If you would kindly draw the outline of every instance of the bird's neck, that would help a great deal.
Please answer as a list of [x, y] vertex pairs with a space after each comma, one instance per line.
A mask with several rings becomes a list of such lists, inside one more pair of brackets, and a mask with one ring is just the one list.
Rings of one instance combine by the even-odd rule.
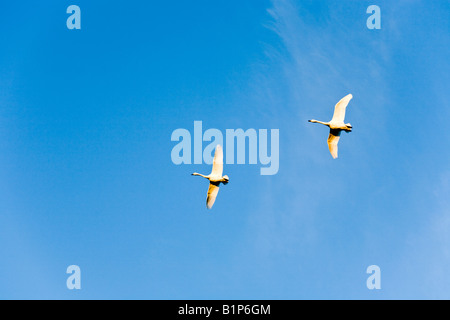
[[310, 120], [310, 122], [315, 123], [324, 124], [322, 125], [330, 126], [330, 123], [328, 122], [324, 122], [316, 120]]
[[196, 173], [191, 174], [195, 176], [200, 176], [204, 178], [209, 179], [209, 176], [206, 176], [202, 174]]

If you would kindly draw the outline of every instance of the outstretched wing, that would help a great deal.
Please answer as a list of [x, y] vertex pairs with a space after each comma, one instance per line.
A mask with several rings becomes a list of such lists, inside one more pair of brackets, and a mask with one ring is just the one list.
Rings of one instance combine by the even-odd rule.
[[338, 143], [340, 138], [341, 130], [331, 129], [330, 132], [329, 136], [327, 141], [330, 152], [333, 158], [336, 159], [338, 156]]
[[345, 116], [346, 108], [348, 104], [353, 97], [351, 93], [340, 100], [335, 106], [335, 108], [332, 120], [330, 121], [333, 122], [344, 122]]
[[215, 151], [215, 153], [213, 161], [213, 165], [211, 175], [213, 177], [222, 177], [223, 169], [223, 151], [221, 146], [219, 145], [217, 145]]
[[214, 203], [216, 198], [219, 191], [219, 184], [216, 184], [210, 183], [208, 191], [206, 204], [208, 209], [211, 209]]

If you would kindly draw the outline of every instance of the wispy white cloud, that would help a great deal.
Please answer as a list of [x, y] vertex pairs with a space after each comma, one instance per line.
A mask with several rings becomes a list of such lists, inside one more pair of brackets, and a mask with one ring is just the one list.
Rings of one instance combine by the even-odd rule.
[[[369, 139], [376, 128], [382, 129], [386, 100], [389, 96], [384, 82], [385, 76], [384, 64], [389, 60], [389, 49], [379, 40], [368, 40], [366, 44], [357, 43], [361, 35], [368, 31], [364, 23], [354, 30], [353, 22], [342, 22], [343, 17], [347, 16], [341, 7], [334, 8], [322, 7], [322, 17], [313, 16], [308, 5], [288, 0], [274, 0], [268, 11], [271, 20], [265, 25], [279, 37], [280, 46], [266, 48], [274, 65], [278, 67], [278, 72], [275, 78], [273, 73], [262, 77], [264, 81], [259, 80], [260, 87], [256, 89], [267, 101], [267, 107], [276, 110], [276, 120], [282, 135], [281, 149], [282, 154], [280, 175], [283, 182], [282, 191], [276, 185], [280, 182], [275, 178], [267, 182], [263, 206], [273, 208], [272, 214], [268, 213], [269, 231], [266, 223], [260, 223], [265, 226], [264, 234], [273, 233], [272, 247], [279, 242], [277, 249], [286, 250], [297, 241], [313, 241], [317, 235], [314, 226], [314, 216], [324, 192], [323, 187], [327, 181], [321, 181], [323, 172], [317, 172], [317, 177], [308, 169], [312, 164], [322, 164], [329, 159], [326, 143], [327, 133], [320, 128], [308, 126], [307, 120], [313, 117], [325, 120], [331, 118], [334, 104], [346, 94], [353, 93], [355, 97], [349, 109], [349, 119], [357, 123], [358, 133], [352, 138], [353, 142], [344, 140], [349, 150], [361, 151], [359, 157], [362, 163], [372, 161], [369, 150], [379, 139], [383, 139], [384, 133], [380, 133], [377, 139]], [[291, 245], [287, 246], [278, 239], [278, 233], [283, 233], [283, 239], [290, 239]], [[334, 189], [338, 190], [345, 185], [338, 183]], [[321, 154], [313, 152], [307, 150], [320, 150]], [[318, 24], [316, 19], [322, 19]]]
[[[394, 28], [393, 33], [384, 31], [376, 32], [367, 30], [365, 7], [356, 2], [330, 6], [314, 1], [273, 0], [268, 12], [271, 21], [265, 25], [278, 36], [280, 45], [265, 47], [271, 64], [271, 73], [258, 73], [258, 83], [254, 88], [265, 107], [264, 111], [275, 116], [269, 120], [276, 125], [280, 125], [280, 170], [277, 176], [264, 181], [260, 208], [256, 208], [250, 218], [252, 244], [264, 262], [284, 257], [298, 264], [298, 269], [307, 268], [314, 275], [315, 270], [327, 270], [327, 259], [339, 259], [345, 256], [344, 266], [364, 269], [364, 263], [375, 258], [385, 262], [386, 280], [399, 286], [385, 294], [389, 297], [404, 297], [410, 284], [400, 281], [410, 261], [422, 263], [421, 268], [413, 267], [414, 272], [430, 280], [427, 289], [438, 288], [444, 293], [446, 286], [439, 274], [443, 274], [448, 263], [448, 238], [449, 218], [444, 214], [449, 202], [442, 204], [442, 213], [426, 223], [421, 231], [424, 237], [433, 238], [428, 242], [420, 242], [416, 230], [409, 230], [401, 220], [411, 209], [417, 222], [421, 215], [414, 209], [417, 199], [411, 191], [419, 182], [412, 171], [420, 165], [420, 160], [410, 159], [405, 151], [415, 147], [413, 142], [401, 140], [411, 127], [400, 128], [409, 121], [396, 118], [409, 108], [403, 101], [404, 96], [396, 90], [402, 71], [414, 71], [397, 67], [398, 61], [409, 59], [407, 50], [402, 50], [405, 22], [412, 14], [412, 8], [397, 19], [389, 19], [393, 12], [402, 13], [406, 3], [389, 4], [383, 26]], [[307, 125], [309, 117], [324, 120], [331, 118], [333, 105], [348, 92], [355, 96], [348, 109], [347, 118], [355, 128], [352, 134], [343, 138], [341, 147], [345, 162], [339, 159], [331, 165], [326, 144], [327, 131]], [[337, 277], [344, 271], [336, 269], [322, 275], [322, 280]], [[414, 258], [408, 251], [414, 244], [419, 251]], [[423, 263], [428, 257], [434, 263], [426, 268]], [[408, 237], [409, 245], [404, 244], [403, 237]], [[430, 195], [426, 193], [427, 201], [434, 201]], [[429, 244], [434, 244], [434, 250], [429, 250]], [[412, 90], [406, 84], [404, 90]]]

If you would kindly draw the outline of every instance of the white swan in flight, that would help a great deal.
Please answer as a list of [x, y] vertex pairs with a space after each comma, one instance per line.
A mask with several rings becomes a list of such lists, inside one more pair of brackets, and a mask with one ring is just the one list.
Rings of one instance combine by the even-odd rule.
[[323, 122], [315, 120], [307, 120], [313, 123], [319, 123], [328, 126], [330, 129], [328, 140], [328, 145], [331, 155], [335, 160], [338, 156], [338, 143], [340, 138], [340, 134], [343, 129], [346, 132], [352, 132], [352, 127], [350, 123], [345, 124], [344, 121], [345, 116], [346, 108], [348, 104], [353, 97], [351, 93], [343, 98], [336, 104], [333, 117], [330, 122]]
[[216, 198], [219, 191], [219, 186], [222, 182], [225, 186], [229, 181], [228, 175], [222, 176], [223, 170], [223, 151], [221, 145], [216, 145], [215, 153], [213, 161], [213, 165], [211, 174], [207, 176], [197, 173], [192, 173], [192, 175], [204, 177], [210, 181], [210, 183], [207, 195], [206, 205], [208, 209], [211, 209], [214, 203]]

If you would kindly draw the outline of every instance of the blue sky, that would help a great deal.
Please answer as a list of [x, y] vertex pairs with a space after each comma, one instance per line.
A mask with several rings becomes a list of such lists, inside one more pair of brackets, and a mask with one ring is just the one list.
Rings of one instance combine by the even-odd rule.
[[[54, 1], [21, 1], [1, 3], [0, 15], [0, 299], [375, 299], [450, 298], [450, 234], [448, 145], [450, 21], [448, 1], [302, 1], [298, 0], [193, 2], [81, 1], [74, 2]], [[194, 171], [209, 173], [209, 165], [174, 165], [171, 161], [171, 132], [179, 127], [193, 131], [194, 120], [203, 120], [203, 129], [280, 129], [280, 169], [276, 176], [260, 176], [258, 165], [224, 165], [231, 182], [222, 188], [212, 211], [205, 210], [206, 181], [189, 175]], [[307, 123], [312, 118], [328, 121], [335, 103], [348, 93], [354, 94], [345, 119], [353, 125], [353, 133], [341, 136], [339, 158], [333, 161], [326, 147], [327, 128]], [[67, 290], [65, 269], [73, 263], [82, 269], [82, 290]], [[381, 290], [367, 290], [365, 269], [373, 263], [381, 267]], [[382, 30], [368, 30], [366, 8], [374, 3], [381, 7]], [[73, 3], [81, 7], [81, 30], [66, 29], [67, 7]]]

